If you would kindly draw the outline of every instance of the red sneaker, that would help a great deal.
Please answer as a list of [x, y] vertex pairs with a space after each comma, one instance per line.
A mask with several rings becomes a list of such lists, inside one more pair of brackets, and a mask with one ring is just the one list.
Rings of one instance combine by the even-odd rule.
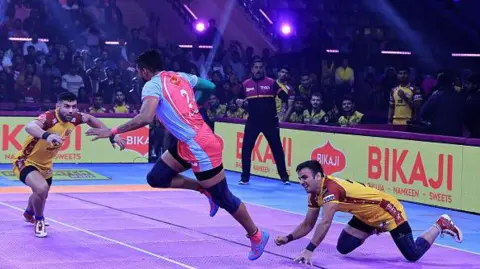
[[266, 231], [261, 231], [259, 230], [255, 235], [251, 236], [246, 236], [250, 239], [251, 243], [251, 251], [249, 252], [248, 259], [253, 261], [254, 260], [258, 259], [263, 253], [269, 239], [269, 233]]
[[436, 226], [441, 230], [441, 234], [447, 234], [453, 237], [459, 243], [463, 241], [463, 234], [461, 230], [455, 225], [451, 219], [447, 214], [442, 214], [436, 222]]
[[25, 221], [31, 223], [35, 223], [35, 221], [34, 216], [29, 214], [26, 212], [23, 213], [23, 214]]

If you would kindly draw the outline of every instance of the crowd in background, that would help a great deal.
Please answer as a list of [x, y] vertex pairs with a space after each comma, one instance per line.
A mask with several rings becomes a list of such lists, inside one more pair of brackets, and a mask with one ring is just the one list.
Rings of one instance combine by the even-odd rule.
[[[206, 120], [212, 125], [217, 118], [246, 119], [248, 102], [237, 102], [245, 97], [242, 82], [249, 77], [252, 59], [262, 59], [265, 67], [265, 75], [275, 79], [277, 84], [290, 95], [288, 102], [277, 101], [277, 110], [280, 121], [301, 124], [329, 125], [352, 127], [361, 124], [386, 124], [408, 126], [413, 130], [443, 135], [480, 137], [478, 116], [480, 112], [479, 97], [480, 76], [471, 70], [421, 70], [395, 62], [385, 65], [374, 59], [375, 66], [357, 62], [354, 55], [319, 53], [313, 60], [308, 51], [303, 54], [275, 54], [268, 50], [256, 51], [251, 47], [244, 47], [240, 42], [222, 43], [210, 50], [202, 49], [183, 49], [174, 43], [158, 44], [156, 35], [142, 29], [150, 29], [149, 25], [140, 29], [127, 29], [123, 22], [121, 10], [115, 5], [115, 0], [87, 1], [67, 0], [63, 2], [52, 1], [48, 4], [38, 0], [9, 0], [5, 19], [0, 24], [0, 109], [38, 111], [52, 108], [57, 94], [68, 90], [77, 95], [81, 110], [92, 113], [137, 113], [140, 103], [142, 81], [135, 77], [135, 57], [148, 48], [155, 48], [161, 51], [166, 69], [190, 73], [209, 78], [216, 86], [216, 91], [205, 104], [200, 104]], [[170, 136], [163, 133], [161, 125], [156, 121], [151, 128], [156, 137], [164, 137], [151, 143], [155, 155], [172, 142]], [[207, 33], [213, 36], [219, 33], [213, 24]], [[104, 40], [119, 40], [118, 44], [106, 45]], [[20, 41], [29, 37], [32, 41]], [[148, 21], [156, 22], [154, 16]], [[65, 18], [60, 24], [58, 18]]]

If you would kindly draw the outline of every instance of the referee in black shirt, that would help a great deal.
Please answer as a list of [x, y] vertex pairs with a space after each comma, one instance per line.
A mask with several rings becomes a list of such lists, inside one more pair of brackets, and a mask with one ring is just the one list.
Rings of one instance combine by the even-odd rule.
[[251, 69], [252, 77], [243, 82], [243, 87], [246, 96], [246, 100], [238, 100], [241, 102], [248, 102], [247, 109], [249, 115], [245, 126], [242, 150], [242, 172], [240, 184], [248, 184], [250, 177], [251, 161], [252, 151], [259, 133], [263, 133], [268, 142], [275, 160], [280, 178], [284, 184], [289, 184], [289, 177], [286, 170], [285, 155], [282, 146], [280, 137], [279, 120], [277, 116], [275, 99], [277, 95], [284, 102], [288, 102], [288, 94], [282, 89], [278, 85], [274, 80], [265, 76], [265, 67], [263, 61], [259, 58], [255, 58]]

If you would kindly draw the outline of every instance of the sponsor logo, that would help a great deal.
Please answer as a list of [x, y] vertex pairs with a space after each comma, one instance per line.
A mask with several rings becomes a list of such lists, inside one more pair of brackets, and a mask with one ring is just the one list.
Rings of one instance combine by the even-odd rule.
[[311, 158], [313, 160], [317, 160], [322, 166], [326, 174], [331, 175], [340, 172], [344, 170], [346, 166], [346, 158], [344, 153], [340, 150], [336, 148], [331, 145], [330, 141], [326, 141], [328, 142], [322, 146], [317, 148], [312, 151]]
[[121, 135], [122, 138], [126, 140], [126, 144], [125, 149], [137, 152], [143, 156], [147, 156], [149, 149], [149, 132], [147, 127], [142, 127], [142, 128], [122, 134]]
[[327, 203], [331, 201], [335, 200], [335, 198], [334, 194], [331, 194], [323, 198], [323, 203]]

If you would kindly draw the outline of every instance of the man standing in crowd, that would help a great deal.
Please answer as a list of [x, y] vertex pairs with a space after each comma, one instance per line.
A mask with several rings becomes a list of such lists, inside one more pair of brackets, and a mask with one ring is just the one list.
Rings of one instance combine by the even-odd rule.
[[251, 70], [252, 78], [248, 79], [242, 84], [245, 91], [246, 100], [238, 100], [239, 106], [243, 107], [243, 102], [248, 102], [247, 111], [249, 115], [245, 126], [242, 150], [242, 172], [241, 179], [239, 183], [244, 185], [249, 183], [252, 151], [259, 133], [263, 133], [271, 148], [280, 178], [284, 184], [289, 184], [289, 180], [285, 163], [285, 157], [280, 138], [279, 120], [277, 114], [275, 97], [278, 96], [284, 102], [288, 102], [288, 94], [272, 79], [265, 76], [265, 67], [263, 61], [259, 58], [254, 58]]
[[403, 68], [398, 70], [397, 78], [400, 85], [392, 89], [390, 96], [390, 105], [388, 115], [388, 123], [395, 125], [407, 125], [407, 122], [413, 119], [415, 114], [420, 107], [423, 101], [422, 95], [420, 93], [418, 89], [417, 89], [410, 83], [409, 68]]
[[473, 74], [468, 77], [465, 84], [469, 84], [464, 88], [468, 88], [468, 91], [466, 103], [466, 117], [465, 122], [469, 130], [471, 138], [480, 138], [480, 116], [479, 118], [480, 112], [480, 75], [479, 73]]
[[437, 85], [436, 86], [437, 90], [426, 102], [421, 109], [420, 115], [423, 120], [430, 122], [430, 130], [432, 134], [451, 136], [463, 136], [463, 126], [465, 114], [465, 98], [463, 94], [455, 90], [454, 85], [454, 77], [448, 73], [444, 73], [439, 76]]

